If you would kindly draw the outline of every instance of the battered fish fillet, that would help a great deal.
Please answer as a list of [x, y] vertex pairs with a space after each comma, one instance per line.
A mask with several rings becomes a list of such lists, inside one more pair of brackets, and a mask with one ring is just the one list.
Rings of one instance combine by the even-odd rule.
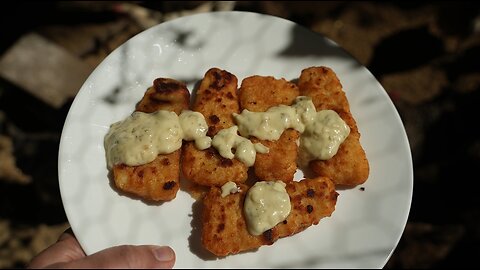
[[[237, 93], [237, 88], [238, 80], [234, 75], [226, 71], [217, 68], [213, 68], [207, 71], [196, 93], [196, 97], [191, 110], [197, 111], [203, 114], [209, 127], [207, 135], [212, 137], [222, 129], [229, 128], [235, 124], [231, 113], [239, 113], [239, 105]], [[217, 150], [212, 147], [205, 150], [199, 150], [195, 147], [193, 142], [186, 142], [183, 147], [182, 158], [182, 171], [185, 178], [197, 184], [205, 186], [221, 186], [227, 182], [232, 181], [238, 183], [242, 183], [246, 181], [248, 168], [241, 162], [236, 159], [230, 159], [224, 158], [218, 154]]]
[[336, 155], [328, 160], [314, 160], [309, 163], [310, 168], [319, 176], [326, 176], [332, 179], [336, 185], [349, 186], [353, 186], [361, 184], [367, 180], [369, 173], [369, 164], [365, 152], [360, 143], [360, 134], [356, 122], [351, 114], [349, 104], [340, 82], [333, 70], [326, 67], [311, 67], [306, 69], [302, 70], [298, 83], [300, 91], [300, 95], [311, 97], [315, 106], [318, 111], [328, 109], [336, 111], [339, 115], [349, 126], [351, 131], [349, 135], [341, 145]]
[[[158, 155], [156, 159], [149, 163], [137, 166], [129, 166], [122, 164], [113, 166], [113, 176], [115, 184], [121, 190], [136, 195], [145, 200], [160, 201], [165, 201], [174, 199], [179, 188], [180, 156], [181, 151], [180, 149], [172, 153]], [[160, 110], [164, 110], [173, 111], [179, 115], [183, 109], [188, 109], [190, 94], [185, 84], [176, 80], [164, 78], [159, 78], [154, 81], [153, 86], [148, 89], [140, 102], [136, 105], [136, 111], [151, 113]]]
[[[272, 180], [280, 180], [286, 182], [292, 181], [297, 168], [296, 160], [298, 151], [296, 141], [299, 137], [299, 132], [292, 129], [287, 129], [277, 141], [261, 140], [253, 137], [249, 139], [254, 143], [260, 143], [269, 148], [269, 152], [264, 154], [257, 153], [254, 167], [255, 175], [261, 180], [267, 181]], [[296, 85], [283, 79], [276, 79], [270, 76], [251, 76], [243, 80], [239, 91], [240, 103], [241, 108], [256, 112], [262, 112], [267, 110], [271, 107], [281, 105], [291, 105], [299, 94], [299, 90]]]
[[212, 187], [203, 200], [202, 233], [202, 243], [204, 247], [212, 253], [218, 256], [226, 256], [230, 254], [234, 254], [244, 251], [258, 248], [263, 245], [270, 245], [280, 238], [287, 237], [300, 232], [312, 225], [318, 224], [321, 219], [329, 216], [334, 212], [338, 194], [332, 181], [326, 177], [319, 177], [312, 179], [305, 179], [299, 182], [294, 181], [288, 182], [286, 188], [291, 200], [291, 212], [285, 221], [278, 224], [271, 229], [258, 236], [253, 236], [248, 232], [243, 210], [243, 206], [248, 187], [241, 185], [241, 192], [221, 197], [221, 189], [217, 187]]

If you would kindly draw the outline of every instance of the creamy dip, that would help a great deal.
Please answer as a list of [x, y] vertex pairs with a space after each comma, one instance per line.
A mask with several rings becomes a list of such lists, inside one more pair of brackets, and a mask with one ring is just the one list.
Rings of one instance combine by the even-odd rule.
[[[110, 129], [104, 140], [107, 158], [107, 164], [110, 169], [116, 164], [123, 164], [134, 166], [148, 163], [154, 160], [158, 154], [166, 154], [174, 152], [180, 148], [183, 140], [194, 141], [197, 149], [202, 150], [214, 146], [222, 157], [231, 159], [236, 158], [249, 167], [255, 163], [256, 153], [268, 153], [268, 148], [259, 143], [253, 144], [247, 137], [253, 136], [263, 140], [278, 140], [283, 132], [290, 127], [301, 133], [299, 144], [299, 155], [302, 163], [315, 159], [325, 160], [333, 157], [337, 152], [340, 145], [349, 134], [350, 130], [348, 126], [337, 113], [331, 110], [316, 111], [311, 98], [300, 95], [292, 106], [281, 105], [272, 107], [265, 112], [251, 112], [244, 109], [241, 114], [233, 114], [238, 126], [233, 126], [227, 129], [220, 130], [212, 139], [206, 135], [208, 126], [202, 113], [185, 110], [178, 116], [173, 112], [162, 110], [152, 113], [135, 112], [124, 120], [111, 125]], [[238, 136], [237, 131], [242, 135]], [[235, 149], [234, 154], [231, 149]]]
[[300, 157], [303, 163], [312, 160], [326, 160], [332, 158], [337, 152], [339, 147], [349, 134], [350, 132], [350, 128], [334, 110], [323, 110], [318, 112], [317, 112], [313, 120], [306, 128], [300, 139]]
[[300, 157], [305, 161], [316, 159], [326, 160], [334, 156], [337, 152], [340, 145], [349, 134], [350, 128], [336, 112], [332, 110], [324, 110], [317, 112], [313, 103], [310, 97], [298, 96], [292, 106], [281, 105], [269, 108], [266, 112], [251, 112], [247, 110], [243, 110], [241, 114], [233, 114], [238, 126], [238, 130], [243, 137], [253, 136], [263, 140], [278, 140], [283, 132], [289, 128], [293, 128], [301, 133], [299, 144]]
[[[212, 146], [216, 148], [220, 155], [225, 158], [231, 159], [236, 158], [249, 167], [254, 165], [257, 152], [264, 153], [268, 153], [268, 148], [259, 143], [253, 144], [250, 140], [238, 135], [237, 132], [239, 128], [235, 125], [229, 128], [220, 130], [214, 137], [212, 141]], [[235, 148], [235, 154], [231, 151]]]
[[112, 124], [104, 140], [107, 159], [107, 166], [110, 168], [117, 164], [125, 164], [129, 166], [135, 166], [145, 164], [151, 162], [160, 154], [169, 154], [181, 148], [182, 144], [182, 140], [195, 140], [196, 147], [202, 150], [210, 147], [211, 142], [211, 138], [206, 136], [208, 127], [202, 114], [186, 110], [179, 116], [174, 112], [162, 110], [152, 113], [135, 112], [130, 116], [123, 120]]
[[237, 187], [236, 183], [231, 181], [226, 182], [221, 188], [222, 193], [221, 194], [222, 197], [226, 197], [227, 195], [232, 194], [239, 192], [239, 187]]
[[134, 166], [148, 163], [154, 160], [158, 154], [165, 154], [170, 153], [180, 148], [182, 144], [183, 133], [176, 113], [167, 111], [158, 111], [153, 113], [134, 112], [133, 114], [122, 121], [112, 124], [104, 140], [106, 151], [108, 168], [112, 168], [116, 164], [125, 164], [130, 166]]
[[278, 140], [285, 129], [292, 128], [298, 129], [301, 124], [297, 116], [295, 109], [289, 106], [283, 105], [272, 107], [265, 112], [252, 112], [246, 109], [243, 110], [241, 114], [234, 114], [234, 117], [239, 127], [240, 134], [245, 137], [252, 136], [265, 140]]
[[206, 135], [208, 130], [208, 126], [203, 115], [201, 113], [188, 110], [183, 110], [179, 117], [180, 124], [184, 133], [183, 139], [187, 141], [195, 141], [195, 145], [197, 149], [202, 150], [209, 148], [211, 145], [211, 138]]
[[246, 196], [244, 204], [244, 212], [249, 233], [253, 235], [259, 235], [272, 228], [280, 222], [284, 221], [288, 216], [291, 210], [290, 198], [285, 188], [286, 184], [281, 181], [260, 181], [250, 188]]
[[244, 137], [253, 136], [263, 140], [269, 140], [271, 141], [278, 140], [284, 131], [289, 128], [293, 128], [301, 133], [304, 131], [306, 125], [314, 118], [315, 108], [311, 98], [301, 96], [296, 98], [295, 104], [291, 106], [282, 105], [271, 107], [265, 112], [252, 112], [246, 109], [243, 110], [241, 114], [233, 114], [235, 120], [239, 127], [239, 133]]

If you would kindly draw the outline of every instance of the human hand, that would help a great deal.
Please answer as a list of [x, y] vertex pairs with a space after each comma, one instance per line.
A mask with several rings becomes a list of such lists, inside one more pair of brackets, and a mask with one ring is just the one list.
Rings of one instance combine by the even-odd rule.
[[164, 247], [149, 245], [143, 245], [139, 246], [127, 245], [113, 247], [105, 249], [89, 256], [85, 254], [71, 230], [67, 230], [59, 238], [57, 242], [49, 247], [33, 258], [27, 268], [172, 268], [175, 262], [175, 252], [169, 247]]

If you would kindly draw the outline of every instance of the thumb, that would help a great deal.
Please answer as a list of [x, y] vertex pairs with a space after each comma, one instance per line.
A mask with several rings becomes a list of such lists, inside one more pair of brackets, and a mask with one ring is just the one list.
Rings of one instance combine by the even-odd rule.
[[170, 247], [162, 246], [164, 247], [148, 245], [137, 246], [129, 245], [122, 245], [103, 250], [91, 255], [75, 261], [73, 261], [64, 265], [65, 268], [144, 268], [172, 268], [175, 262], [175, 253]]

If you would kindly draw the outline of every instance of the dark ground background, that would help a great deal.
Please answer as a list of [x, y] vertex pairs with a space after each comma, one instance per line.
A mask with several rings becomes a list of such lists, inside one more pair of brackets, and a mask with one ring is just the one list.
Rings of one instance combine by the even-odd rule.
[[249, 1], [243, 2], [193, 2], [187, 1], [165, 2], [80, 2], [1, 4], [0, 13], [0, 268], [24, 267], [31, 257], [55, 241], [68, 224], [62, 205], [58, 187], [57, 164], [58, 145], [64, 120], [76, 92], [90, 72], [113, 50], [134, 35], [158, 23], [180, 16], [215, 10], [244, 10], [275, 15], [289, 19], [327, 36], [343, 47], [372, 71], [391, 97], [403, 120], [410, 141], [414, 165], [414, 195], [409, 220], [402, 238], [386, 268], [422, 268], [476, 266], [480, 253], [480, 218], [478, 189], [480, 158], [479, 114], [480, 98], [480, 6], [472, 2], [298, 2]]

